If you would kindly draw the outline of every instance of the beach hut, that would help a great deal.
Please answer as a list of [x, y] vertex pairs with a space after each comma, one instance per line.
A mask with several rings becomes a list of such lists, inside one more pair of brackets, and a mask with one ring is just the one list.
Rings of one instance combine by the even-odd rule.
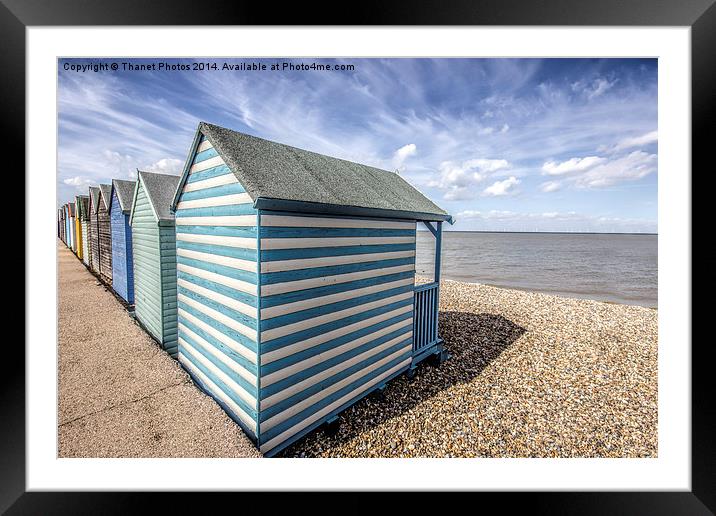
[[70, 246], [72, 251], [77, 255], [77, 245], [76, 222], [76, 217], [75, 202], [70, 202], [72, 203], [68, 203], [69, 220], [70, 238]]
[[61, 207], [58, 211], [57, 216], [58, 216], [57, 223], [57, 235], [61, 240], [62, 232], [61, 228], [62, 220], [62, 216]]
[[[442, 223], [453, 218], [395, 173], [280, 144], [202, 122], [198, 128], [172, 204], [176, 218], [179, 360], [200, 387], [213, 396], [264, 453], [271, 456], [323, 423], [334, 421], [341, 411], [403, 372], [412, 374], [417, 363], [428, 356], [445, 357], [442, 340], [438, 336], [438, 302]], [[424, 223], [436, 239], [435, 276], [433, 283], [415, 286], [416, 224]]]
[[99, 184], [100, 193], [97, 211], [98, 244], [99, 246], [99, 273], [101, 278], [108, 284], [112, 284], [112, 251], [111, 228], [109, 213], [109, 209], [111, 204], [111, 198], [112, 184]]
[[65, 240], [65, 232], [66, 228], [65, 217], [65, 209], [64, 205], [58, 210], [59, 216], [59, 233], [60, 231], [59, 237], [64, 244]]
[[81, 215], [82, 209], [81, 200], [82, 196], [76, 196], [74, 206], [75, 204], [75, 227], [76, 249], [76, 253], [77, 257], [81, 260], [83, 259], [83, 241]]
[[135, 314], [137, 319], [171, 356], [177, 357], [177, 341], [176, 260], [174, 215], [170, 212], [170, 206], [179, 178], [178, 176], [151, 173], [139, 171], [131, 206], [130, 220], [134, 269], [134, 292]]
[[89, 187], [89, 196], [90, 200], [89, 205], [89, 217], [88, 234], [90, 257], [90, 269], [99, 275], [100, 259], [100, 249], [98, 237], [99, 234], [97, 213], [101, 195], [99, 187]]
[[112, 286], [116, 293], [130, 305], [134, 304], [134, 291], [132, 249], [132, 233], [129, 224], [129, 218], [136, 181], [130, 181], [113, 179], [112, 184], [111, 202], [109, 212], [111, 228], [112, 248]]
[[77, 214], [77, 218], [80, 227], [81, 249], [81, 258], [84, 264], [88, 266], [90, 258], [89, 253], [88, 231], [89, 221], [89, 197], [85, 195], [76, 196]]
[[69, 203], [64, 204], [65, 214], [65, 243], [68, 248], [71, 248], [72, 242], [71, 234], [70, 217], [70, 212]]

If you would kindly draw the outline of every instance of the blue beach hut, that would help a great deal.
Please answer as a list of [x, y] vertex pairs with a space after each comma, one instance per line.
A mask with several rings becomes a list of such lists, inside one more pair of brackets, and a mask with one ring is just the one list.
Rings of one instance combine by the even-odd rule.
[[112, 286], [116, 293], [130, 305], [134, 304], [134, 291], [132, 245], [132, 232], [129, 222], [129, 218], [136, 181], [119, 180], [113, 179], [112, 184], [111, 204], [109, 212], [111, 231], [112, 259]]
[[[397, 174], [261, 139], [202, 122], [198, 128], [172, 204], [176, 217], [178, 349], [180, 363], [245, 431], [264, 454], [273, 455], [401, 373], [411, 373], [418, 362], [432, 354], [444, 358], [443, 342], [438, 335], [438, 301], [442, 223], [453, 219]], [[435, 282], [415, 287], [416, 223], [424, 223], [436, 238]]]

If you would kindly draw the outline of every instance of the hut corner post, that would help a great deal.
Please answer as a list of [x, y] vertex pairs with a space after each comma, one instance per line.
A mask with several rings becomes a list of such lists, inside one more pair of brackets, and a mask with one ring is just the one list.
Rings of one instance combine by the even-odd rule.
[[433, 282], [415, 286], [414, 305], [413, 357], [408, 376], [414, 376], [416, 364], [429, 357], [434, 357], [438, 364], [448, 358], [443, 345], [443, 340], [439, 337], [438, 330], [439, 295], [441, 260], [442, 228], [442, 221], [437, 221], [434, 227], [430, 221], [423, 221], [424, 225], [428, 228], [435, 238], [435, 246], [434, 275]]

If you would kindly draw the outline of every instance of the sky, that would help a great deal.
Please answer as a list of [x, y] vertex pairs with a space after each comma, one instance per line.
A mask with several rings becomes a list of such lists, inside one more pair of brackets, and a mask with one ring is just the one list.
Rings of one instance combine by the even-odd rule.
[[[192, 70], [194, 60], [132, 59], [87, 60], [67, 59], [58, 62], [58, 206], [89, 190], [87, 186], [136, 177], [136, 169], [174, 174], [180, 174], [199, 120], [298, 147], [396, 172], [458, 220], [450, 230], [511, 231], [657, 232], [657, 59], [203, 59], [195, 62], [216, 64], [216, 69]], [[301, 70], [287, 65], [347, 65], [345, 70]], [[70, 69], [100, 63], [118, 63], [119, 70]], [[155, 70], [126, 70], [122, 64], [155, 64]], [[266, 64], [266, 70], [236, 70], [236, 64]]]

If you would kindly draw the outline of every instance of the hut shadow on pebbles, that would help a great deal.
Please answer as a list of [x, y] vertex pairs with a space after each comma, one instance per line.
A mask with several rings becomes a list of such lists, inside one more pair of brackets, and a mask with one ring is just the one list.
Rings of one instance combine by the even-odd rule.
[[339, 415], [340, 425], [335, 433], [325, 426], [320, 427], [279, 453], [278, 457], [309, 457], [318, 454], [323, 450], [338, 446], [354, 439], [361, 434], [394, 418], [405, 414], [424, 401], [457, 384], [470, 382], [480, 375], [483, 370], [505, 350], [520, 338], [527, 330], [502, 316], [488, 313], [446, 312], [440, 311], [439, 316], [440, 333], [450, 358], [441, 364], [428, 360], [419, 364], [415, 376], [412, 380], [402, 375], [389, 382], [382, 393], [376, 392], [360, 401]]

